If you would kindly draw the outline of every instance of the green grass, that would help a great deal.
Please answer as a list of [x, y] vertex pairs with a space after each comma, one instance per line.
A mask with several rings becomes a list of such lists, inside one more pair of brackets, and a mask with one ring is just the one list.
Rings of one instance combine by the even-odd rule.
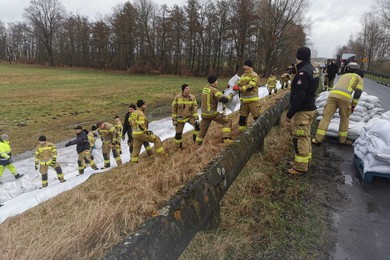
[[91, 125], [102, 120], [112, 122], [115, 115], [119, 115], [123, 118], [128, 109], [129, 103], [135, 103], [139, 99], [144, 99], [147, 103], [150, 111], [159, 106], [160, 116], [170, 115], [170, 105], [175, 95], [181, 92], [181, 86], [184, 82], [190, 85], [192, 93], [199, 97], [202, 89], [206, 83], [206, 78], [167, 76], [133, 75], [117, 72], [105, 72], [92, 70], [76, 69], [49, 68], [36, 66], [0, 64], [0, 90], [2, 94], [1, 108], [3, 113], [0, 122], [0, 133], [6, 132], [10, 135], [14, 153], [19, 153], [34, 148], [39, 135], [45, 134], [50, 142], [58, 142], [74, 136], [74, 131], [68, 129], [76, 124], [80, 124], [89, 129]]

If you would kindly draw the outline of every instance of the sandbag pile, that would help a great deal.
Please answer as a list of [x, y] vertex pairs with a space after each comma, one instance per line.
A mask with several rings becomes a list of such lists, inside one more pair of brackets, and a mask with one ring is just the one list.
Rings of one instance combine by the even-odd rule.
[[357, 138], [353, 145], [354, 147], [354, 152], [357, 157], [362, 160], [364, 168], [362, 172], [373, 172], [386, 174], [390, 174], [390, 110], [380, 116], [372, 119], [363, 127], [359, 138]]
[[[353, 113], [351, 114], [348, 132], [348, 138], [354, 140], [358, 138], [361, 130], [368, 121], [373, 118], [378, 117], [382, 114], [383, 110], [380, 104], [379, 98], [375, 96], [369, 95], [365, 92], [363, 92], [355, 109]], [[338, 136], [340, 117], [337, 109], [330, 123], [326, 134], [327, 136], [336, 137]], [[327, 99], [329, 95], [329, 92], [322, 92], [316, 100], [317, 111], [318, 113], [317, 120], [321, 120], [323, 116], [323, 112]]]

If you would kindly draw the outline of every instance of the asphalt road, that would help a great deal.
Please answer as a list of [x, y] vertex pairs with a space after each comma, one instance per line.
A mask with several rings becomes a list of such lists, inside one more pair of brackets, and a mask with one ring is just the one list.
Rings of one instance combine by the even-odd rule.
[[[345, 184], [339, 188], [347, 196], [346, 201], [333, 212], [333, 221], [336, 232], [336, 244], [335, 251], [330, 254], [332, 259], [365, 260], [369, 259], [378, 260], [390, 259], [390, 178], [384, 178], [374, 177], [372, 184], [363, 183], [353, 159], [353, 147], [349, 146], [342, 146], [335, 144], [329, 144], [330, 151], [342, 158], [341, 169], [345, 179]], [[380, 100], [381, 104], [385, 111], [390, 110], [390, 88], [375, 82], [369, 79], [364, 79], [365, 83], [365, 90], [368, 94], [377, 96]]]

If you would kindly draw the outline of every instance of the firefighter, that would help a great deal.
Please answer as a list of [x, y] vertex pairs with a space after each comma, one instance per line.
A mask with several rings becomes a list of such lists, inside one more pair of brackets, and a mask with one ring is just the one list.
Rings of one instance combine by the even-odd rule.
[[310, 136], [311, 124], [316, 112], [315, 98], [319, 82], [319, 71], [310, 63], [311, 50], [307, 47], [302, 47], [297, 50], [296, 56], [297, 64], [297, 73], [294, 78], [291, 85], [290, 106], [286, 116], [288, 121], [292, 120], [292, 137], [295, 154], [294, 161], [292, 167], [288, 169], [288, 173], [297, 175], [307, 172], [310, 164], [312, 150]]
[[112, 124], [105, 122], [101, 121], [96, 124], [97, 128], [97, 130], [102, 140], [102, 150], [104, 162], [104, 167], [101, 169], [105, 169], [110, 167], [110, 152], [112, 149], [112, 153], [115, 160], [118, 166], [122, 165], [121, 157], [116, 149], [117, 144], [118, 140], [118, 134], [115, 128]]
[[21, 178], [24, 174], [19, 174], [16, 169], [12, 162], [12, 155], [11, 150], [10, 143], [8, 140], [9, 138], [7, 134], [3, 134], [0, 139], [0, 179], [6, 167], [13, 175], [14, 175], [15, 179]]
[[253, 62], [250, 60], [246, 60], [243, 66], [244, 70], [244, 74], [240, 78], [236, 86], [233, 87], [233, 90], [239, 90], [241, 104], [240, 108], [239, 127], [239, 131], [242, 132], [247, 128], [247, 118], [250, 112], [255, 120], [260, 116], [260, 98], [258, 94], [258, 90], [260, 83], [260, 79], [257, 73], [253, 71]]
[[[135, 111], [136, 111], [136, 105], [134, 104], [130, 104], [129, 109], [129, 113], [128, 111], [125, 115], [123, 128], [122, 133], [122, 140], [125, 140], [126, 134], [127, 132], [128, 139], [127, 143], [128, 143], [130, 155], [132, 154], [133, 150], [133, 141], [131, 123], [130, 118], [132, 113]], [[152, 156], [153, 154], [152, 148], [149, 143], [150, 142], [144, 142], [143, 145], [146, 151], [148, 156]]]
[[66, 147], [76, 144], [76, 150], [78, 154], [78, 167], [79, 173], [80, 175], [84, 174], [84, 170], [87, 166], [84, 164], [89, 164], [94, 170], [98, 169], [96, 165], [90, 155], [90, 144], [88, 138], [88, 131], [82, 128], [82, 126], [78, 126], [75, 128], [77, 138], [65, 144], [65, 148]]
[[[119, 136], [123, 131], [123, 126], [120, 120], [120, 118], [117, 114], [114, 118], [115, 122], [115, 128]], [[118, 137], [117, 142], [116, 148], [120, 155], [121, 153], [122, 155], [122, 152], [120, 138], [119, 139]]]
[[130, 119], [132, 131], [132, 136], [134, 140], [132, 156], [131, 157], [131, 162], [138, 163], [139, 159], [139, 155], [141, 150], [142, 145], [146, 142], [150, 142], [154, 143], [156, 153], [164, 156], [168, 156], [167, 155], [163, 148], [162, 143], [159, 137], [151, 132], [153, 131], [148, 130], [148, 121], [144, 113], [147, 107], [145, 100], [138, 100], [137, 105], [138, 109], [131, 114]]
[[48, 171], [50, 165], [56, 171], [58, 179], [61, 183], [67, 181], [64, 179], [64, 175], [60, 166], [57, 160], [57, 151], [56, 146], [52, 143], [47, 141], [46, 137], [43, 135], [39, 137], [39, 143], [35, 151], [35, 170], [38, 170], [38, 165], [40, 166], [39, 171], [42, 175], [42, 188], [48, 187]]
[[232, 120], [227, 116], [217, 111], [218, 102], [227, 103], [232, 99], [233, 95], [232, 93], [227, 97], [223, 95], [221, 91], [217, 89], [218, 84], [217, 77], [213, 75], [209, 75], [207, 79], [209, 84], [203, 88], [202, 92], [201, 105], [201, 113], [202, 119], [200, 123], [200, 128], [199, 133], [196, 139], [197, 144], [201, 145], [212, 121], [222, 124], [222, 141], [226, 144], [230, 144], [234, 141], [231, 140], [231, 134]]
[[182, 149], [182, 135], [185, 124], [187, 123], [191, 124], [194, 128], [193, 133], [193, 139], [194, 143], [200, 128], [199, 127], [198, 108], [196, 99], [194, 95], [190, 94], [190, 86], [187, 84], [183, 84], [181, 87], [182, 93], [177, 95], [174, 99], [172, 103], [172, 122], [176, 129], [175, 142], [178, 148]]
[[271, 73], [267, 80], [267, 87], [269, 94], [270, 97], [272, 93], [272, 92], [273, 90], [276, 95], [277, 91], [277, 87], [276, 89], [277, 80], [273, 73]]
[[87, 136], [90, 148], [90, 154], [91, 160], [94, 160], [93, 151], [95, 149], [95, 145], [97, 134], [97, 129], [96, 125], [92, 125], [90, 133], [89, 131]]
[[323, 117], [320, 122], [314, 139], [312, 139], [312, 143], [316, 144], [320, 144], [322, 143], [330, 122], [338, 107], [340, 116], [340, 122], [338, 136], [339, 142], [342, 144], [351, 144], [351, 140], [347, 140], [349, 124], [349, 117], [353, 112], [358, 102], [364, 87], [363, 76], [364, 78], [364, 72], [356, 68], [353, 73], [347, 73], [342, 75], [335, 86], [330, 92], [323, 112]]
[[291, 76], [291, 75], [287, 73], [283, 73], [285, 74], [282, 74], [280, 81], [281, 85], [281, 89], [285, 89], [287, 90], [290, 84]]
[[339, 69], [334, 60], [330, 60], [326, 67], [327, 77], [328, 75], [328, 81], [327, 90], [332, 90], [333, 88], [334, 81]]

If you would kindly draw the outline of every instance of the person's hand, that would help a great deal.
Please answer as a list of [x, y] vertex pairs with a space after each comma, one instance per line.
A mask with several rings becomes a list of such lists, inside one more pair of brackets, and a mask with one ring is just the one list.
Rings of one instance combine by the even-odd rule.
[[125, 135], [123, 135], [122, 138], [122, 140], [125, 140]]
[[239, 86], [237, 85], [236, 84], [233, 88], [233, 90], [239, 90]]
[[65, 147], [69, 147], [71, 145], [69, 141], [68, 143], [65, 144]]
[[351, 106], [351, 114], [354, 112], [355, 106]]
[[147, 135], [152, 135], [154, 133], [150, 130], [148, 130], [146, 131]]
[[194, 123], [195, 125], [199, 125], [200, 121], [199, 123], [199, 119], [195, 119]]
[[38, 170], [38, 164], [35, 164], [35, 170]]
[[177, 126], [178, 125], [178, 121], [177, 120], [173, 120], [173, 122], [172, 120], [173, 126]]

